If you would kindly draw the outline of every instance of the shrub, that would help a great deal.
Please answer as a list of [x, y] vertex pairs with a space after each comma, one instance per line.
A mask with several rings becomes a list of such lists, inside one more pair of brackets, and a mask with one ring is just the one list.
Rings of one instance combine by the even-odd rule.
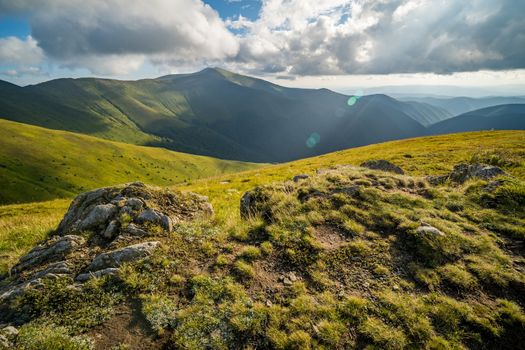
[[157, 295], [142, 296], [142, 311], [151, 326], [157, 333], [162, 334], [166, 328], [174, 326], [176, 319], [178, 309], [176, 303], [164, 296]]

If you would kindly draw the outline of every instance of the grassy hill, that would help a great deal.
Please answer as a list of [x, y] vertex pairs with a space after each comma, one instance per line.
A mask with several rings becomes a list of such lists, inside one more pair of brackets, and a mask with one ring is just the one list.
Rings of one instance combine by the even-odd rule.
[[[525, 237], [525, 131], [496, 131], [459, 134], [404, 140], [342, 151], [314, 158], [201, 180], [173, 188], [209, 194], [217, 213], [216, 218], [177, 223], [171, 233], [153, 226], [149, 236], [128, 238], [134, 243], [152, 239], [160, 246], [149, 258], [121, 266], [118, 278], [104, 277], [86, 282], [82, 290], [71, 286], [72, 280], [64, 276], [45, 282], [45, 288], [35, 288], [8, 307], [15, 317], [28, 313], [16, 341], [27, 348], [90, 349], [90, 340], [100, 348], [145, 346], [152, 348], [224, 349], [228, 348], [323, 349], [370, 348], [395, 350], [408, 349], [522, 349], [525, 324], [525, 282], [523, 241]], [[43, 227], [53, 228], [66, 201], [0, 207], [0, 252], [8, 262], [36, 242], [30, 231], [40, 238], [47, 236]], [[461, 184], [454, 183], [432, 186], [423, 176], [446, 173], [458, 162], [482, 162], [502, 166], [511, 176], [501, 176], [497, 185], [474, 179]], [[85, 251], [107, 251], [130, 243], [120, 238], [108, 245], [94, 232], [74, 232], [91, 240], [92, 245], [71, 254], [69, 261], [79, 269], [93, 259]], [[406, 169], [406, 176], [343, 165], [381, 158], [390, 160]], [[239, 217], [239, 196], [257, 185], [265, 185], [251, 192], [251, 217]], [[297, 182], [289, 181], [292, 175], [307, 173], [311, 177]]]
[[137, 146], [109, 141], [89, 136], [68, 132], [51, 130], [0, 119], [0, 181], [2, 185], [0, 189], [0, 204], [47, 200], [57, 198], [71, 197], [81, 192], [98, 187], [133, 181], [140, 181], [165, 186], [194, 179], [250, 169], [261, 165], [215, 159], [209, 157], [197, 156], [174, 152], [159, 148]]
[[[500, 165], [507, 171], [521, 180], [525, 180], [525, 131], [494, 131], [492, 132], [478, 132], [427, 137], [397, 141], [346, 150], [303, 160], [225, 175], [208, 178], [200, 180], [194, 180], [172, 187], [179, 190], [196, 192], [208, 196], [214, 207], [218, 220], [224, 223], [237, 221], [239, 217], [239, 199], [244, 192], [256, 186], [287, 180], [298, 174], [313, 174], [318, 168], [325, 168], [341, 164], [358, 164], [369, 159], [384, 159], [389, 160], [400, 166], [409, 174], [415, 176], [445, 174], [456, 164], [473, 160]], [[5, 270], [19, 255], [44, 237], [56, 226], [70, 203], [69, 199], [37, 203], [0, 206], [0, 256], [4, 257], [0, 272]], [[80, 140], [92, 140], [121, 149], [142, 149], [172, 156], [173, 153], [161, 150], [130, 146], [117, 143], [110, 143], [92, 138], [59, 132], [57, 133], [71, 135]], [[134, 173], [137, 177], [125, 177], [121, 182], [143, 179], [144, 174], [140, 162], [137, 162], [138, 171]], [[15, 123], [4, 122], [5, 125], [20, 126]], [[30, 126], [27, 130], [44, 131]], [[15, 197], [13, 201], [21, 201], [23, 197]], [[217, 160], [198, 157], [212, 162]], [[31, 193], [22, 189], [20, 194]], [[70, 192], [66, 192], [67, 197], [71, 196]]]
[[155, 145], [187, 153], [207, 155], [227, 159], [262, 162], [279, 162], [313, 156], [341, 149], [390, 140], [424, 135], [424, 125], [449, 115], [443, 109], [420, 103], [404, 103], [383, 95], [357, 97], [349, 101], [349, 97], [326, 89], [295, 89], [282, 87], [262, 80], [236, 74], [220, 69], [206, 69], [193, 74], [170, 75], [154, 79], [131, 81], [86, 78], [80, 79], [60, 79], [21, 88], [10, 84], [0, 84], [0, 118], [57, 129], [72, 131], [140, 145]]

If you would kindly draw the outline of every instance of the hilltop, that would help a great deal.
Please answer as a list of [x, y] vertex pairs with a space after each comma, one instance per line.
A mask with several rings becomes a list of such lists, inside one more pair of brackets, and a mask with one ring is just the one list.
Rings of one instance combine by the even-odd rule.
[[[500, 143], [501, 149], [472, 154], [473, 165], [459, 165], [438, 184], [431, 178], [401, 174], [403, 170], [385, 161], [354, 166], [336, 166], [251, 188], [229, 211], [238, 214], [225, 221], [215, 217], [206, 197], [145, 186], [140, 183], [101, 189], [77, 196], [55, 233], [21, 259], [0, 284], [0, 321], [17, 327], [3, 329], [5, 341], [23, 348], [103, 349], [113, 347], [159, 349], [164, 347], [197, 349], [252, 348], [300, 349], [317, 348], [363, 348], [372, 346], [383, 349], [520, 348], [523, 342], [525, 281], [523, 247], [525, 216], [525, 183], [508, 171], [523, 171], [523, 154], [512, 149], [512, 142]], [[430, 162], [413, 157], [406, 160], [423, 171]], [[494, 166], [478, 164], [482, 160], [500, 163], [504, 170]], [[380, 164], [396, 173], [367, 168]], [[523, 137], [523, 133], [509, 133], [508, 139]]]
[[0, 189], [0, 204], [37, 201], [59, 198], [71, 197], [80, 192], [97, 187], [139, 180], [158, 185], [166, 186], [191, 180], [260, 167], [258, 164], [221, 160], [208, 157], [190, 155], [166, 150], [161, 148], [144, 147], [109, 141], [89, 136], [68, 132], [51, 130], [0, 119], [0, 178], [2, 185]]

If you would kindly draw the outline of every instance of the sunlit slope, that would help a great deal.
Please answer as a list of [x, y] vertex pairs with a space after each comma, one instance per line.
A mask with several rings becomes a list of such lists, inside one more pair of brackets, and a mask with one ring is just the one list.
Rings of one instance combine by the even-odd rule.
[[525, 179], [525, 131], [485, 131], [416, 138], [412, 139], [388, 142], [340, 151], [320, 156], [272, 166], [260, 169], [197, 181], [189, 185], [183, 183], [180, 187], [208, 195], [219, 212], [228, 215], [232, 214], [237, 215], [238, 202], [243, 192], [256, 186], [276, 181], [290, 179], [295, 175], [304, 173], [311, 174], [318, 169], [343, 164], [360, 165], [364, 160], [375, 159], [386, 159], [400, 166], [410, 175], [434, 175], [448, 173], [456, 163], [463, 162], [470, 162], [473, 157], [478, 161], [500, 165], [511, 174], [521, 179]]
[[143, 147], [104, 140], [89, 136], [37, 127], [4, 120], [0, 120], [0, 203], [8, 203], [38, 201], [59, 198], [70, 197], [92, 188], [132, 181], [141, 181], [162, 186], [171, 185], [188, 180], [250, 169], [260, 165], [185, 154], [166, 150], [161, 148]]
[[[0, 82], [0, 118], [56, 129], [76, 132], [127, 143], [159, 146], [180, 152], [253, 162], [281, 162], [294, 160], [348, 148], [392, 140], [425, 135], [425, 125], [449, 116], [444, 110], [420, 103], [404, 103], [383, 95], [363, 96], [348, 103], [349, 97], [326, 89], [302, 89], [282, 87], [266, 81], [236, 74], [219, 69], [206, 69], [197, 73], [170, 75], [154, 79], [126, 81], [92, 78], [70, 79], [57, 79], [31, 86], [23, 87]], [[316, 147], [305, 147], [311, 135], [316, 136]]]

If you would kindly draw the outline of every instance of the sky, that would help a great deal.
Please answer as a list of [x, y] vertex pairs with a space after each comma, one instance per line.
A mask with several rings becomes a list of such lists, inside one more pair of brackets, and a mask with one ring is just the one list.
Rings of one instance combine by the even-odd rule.
[[282, 85], [298, 87], [325, 87], [344, 92], [381, 86], [438, 86], [470, 87], [479, 94], [525, 94], [525, 1], [519, 0], [196, 0], [0, 0], [0, 79], [24, 85], [61, 77], [95, 76], [122, 79], [149, 78], [167, 74], [194, 72], [211, 65], [266, 79]]

